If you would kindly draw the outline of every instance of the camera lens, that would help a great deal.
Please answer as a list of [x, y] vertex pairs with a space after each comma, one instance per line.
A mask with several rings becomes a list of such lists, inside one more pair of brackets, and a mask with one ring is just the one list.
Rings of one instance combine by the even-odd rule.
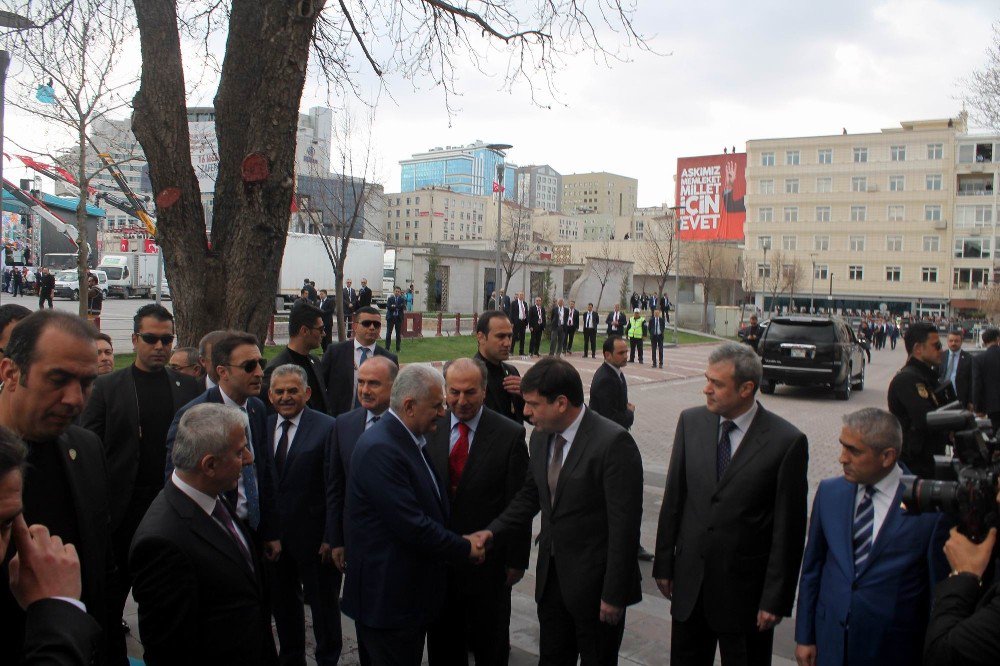
[[902, 501], [907, 510], [912, 513], [944, 512], [953, 513], [957, 512], [959, 508], [958, 495], [958, 483], [953, 481], [947, 481], [924, 479], [914, 476], [903, 476], [901, 480], [903, 486]]

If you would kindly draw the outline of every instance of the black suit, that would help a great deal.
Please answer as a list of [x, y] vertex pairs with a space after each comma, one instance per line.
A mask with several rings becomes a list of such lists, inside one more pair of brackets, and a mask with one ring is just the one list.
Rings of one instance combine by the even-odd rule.
[[923, 663], [927, 666], [990, 666], [1000, 663], [1000, 637], [997, 630], [997, 619], [1000, 614], [1000, 582], [995, 582], [984, 589], [971, 576], [953, 576], [943, 580], [935, 587], [933, 609], [927, 629]]
[[618, 336], [623, 336], [625, 328], [627, 324], [627, 318], [624, 313], [612, 311], [608, 315], [606, 319], [607, 329], [606, 334], [607, 338], [613, 335]]
[[600, 314], [595, 310], [590, 312], [583, 312], [581, 316], [583, 328], [584, 345], [583, 354], [585, 358], [589, 347], [592, 358], [596, 356], [596, 340], [597, 330], [600, 320]]
[[627, 383], [622, 378], [617, 370], [605, 362], [598, 368], [593, 377], [590, 389], [590, 400], [589, 405], [591, 409], [626, 429], [630, 429], [634, 422], [634, 412], [628, 409], [628, 394]]
[[529, 355], [538, 355], [541, 342], [546, 323], [546, 315], [544, 307], [532, 305], [528, 310], [528, 326], [530, 330], [530, 334]]
[[501, 310], [510, 317], [511, 299], [508, 295], [505, 294], [499, 298], [499, 309]]
[[565, 348], [566, 323], [568, 320], [569, 309], [565, 307], [554, 306], [551, 311], [549, 316], [550, 320], [550, 344], [549, 355], [561, 355]]
[[331, 437], [331, 444], [326, 463], [327, 491], [328, 495], [324, 542], [336, 548], [345, 546], [344, 531], [344, 511], [346, 491], [351, 458], [357, 441], [364, 432], [367, 419], [367, 410], [362, 406], [338, 416]]
[[657, 358], [659, 358], [659, 367], [663, 367], [664, 361], [663, 346], [667, 320], [662, 314], [658, 317], [652, 315], [647, 322], [647, 328], [650, 336], [651, 346], [652, 366], [657, 367]]
[[[474, 652], [476, 665], [506, 664], [510, 611], [510, 589], [506, 584], [506, 569], [526, 570], [528, 566], [531, 534], [529, 529], [495, 544], [482, 565], [467, 564], [451, 568], [448, 573], [448, 592], [442, 616], [431, 628], [428, 637], [428, 653], [431, 664], [466, 664], [468, 651]], [[455, 533], [468, 534], [477, 531], [499, 516], [523, 485], [528, 464], [528, 455], [524, 427], [484, 407], [476, 430], [472, 437], [468, 459], [451, 500], [451, 516], [446, 526]], [[452, 414], [448, 413], [437, 421], [437, 430], [428, 437], [428, 452], [438, 476], [450, 487], [449, 461]]]
[[[321, 362], [322, 376], [326, 382], [328, 397], [329, 414], [336, 417], [354, 408], [356, 397], [355, 368], [355, 354], [354, 339], [331, 345], [326, 351]], [[382, 348], [376, 343], [374, 347], [374, 355], [386, 357], [398, 364], [398, 359], [396, 355]]]
[[388, 297], [386, 305], [386, 332], [385, 345], [387, 349], [391, 346], [392, 336], [394, 329], [396, 334], [396, 352], [399, 353], [404, 318], [406, 307], [406, 300], [404, 296], [398, 296], [392, 295]]
[[372, 304], [373, 294], [372, 290], [367, 286], [362, 286], [358, 292], [357, 301], [357, 307], [355, 310], [360, 308], [369, 306]]
[[[137, 530], [130, 555], [130, 566], [135, 575], [133, 593], [138, 606], [139, 631], [143, 646], [145, 663], [151, 666], [230, 664], [270, 666], [278, 663], [265, 604], [260, 560], [251, 547], [252, 568], [231, 535], [170, 480], [154, 501]], [[230, 507], [226, 509], [249, 545], [253, 540]]]
[[673, 618], [671, 662], [689, 664], [712, 664], [718, 641], [724, 662], [736, 664], [771, 664], [773, 630], [757, 632], [756, 621], [759, 609], [783, 617], [791, 614], [806, 531], [806, 514], [808, 442], [806, 436], [788, 422], [758, 406], [756, 414], [720, 480], [716, 481], [720, 417], [702, 406], [683, 411], [678, 421], [660, 516], [653, 574], [655, 578], [673, 580], [671, 611]]
[[336, 309], [336, 302], [335, 298], [328, 295], [328, 297], [319, 301], [317, 305], [322, 312], [322, 320], [324, 328], [324, 334], [321, 344], [321, 348], [324, 352], [332, 340], [332, 321], [333, 315]]
[[992, 345], [974, 357], [972, 369], [972, 395], [971, 399], [977, 412], [988, 414], [996, 430], [1000, 425], [1000, 384], [998, 380], [1000, 376], [1000, 345]]
[[[286, 364], [298, 365], [306, 372], [312, 392], [308, 405], [311, 409], [324, 413], [328, 412], [327, 392], [320, 360], [310, 353], [307, 357], [292, 351], [286, 345], [267, 365], [264, 371], [260, 395], [268, 414], [276, 412], [270, 402], [269, 389], [271, 376], [276, 368]], [[306, 365], [308, 363], [312, 371], [312, 376]]]
[[96, 659], [101, 630], [94, 618], [67, 601], [48, 598], [34, 602], [26, 609], [25, 636], [20, 665], [25, 666], [88, 666]]
[[[955, 374], [954, 387], [957, 397], [964, 410], [972, 401], [972, 374], [973, 356], [968, 352], [960, 350]], [[946, 380], [952, 352], [946, 349], [942, 353], [942, 361], [938, 371], [942, 381]]]
[[561, 468], [554, 498], [550, 494], [547, 478], [551, 435], [535, 429], [530, 439], [530, 461], [525, 483], [503, 514], [487, 527], [499, 538], [528, 527], [540, 509], [542, 514], [535, 589], [540, 625], [541, 663], [576, 663], [576, 655], [581, 655], [584, 664], [616, 664], [625, 622], [624, 616], [617, 626], [599, 622], [600, 601], [622, 608], [639, 602], [642, 597], [637, 559], [642, 508], [643, 476], [641, 457], [632, 436], [617, 425], [587, 408]]
[[[508, 316], [513, 325], [513, 329], [512, 352], [514, 342], [519, 344], [518, 354], [522, 356], [524, 355], [525, 334], [528, 324], [529, 311], [532, 307], [526, 301], [512, 300], [509, 310]], [[524, 309], [524, 318], [521, 317], [521, 305]]]
[[[278, 481], [277, 503], [282, 536], [282, 552], [277, 562], [269, 563], [272, 605], [281, 649], [282, 663], [305, 664], [305, 621], [303, 603], [303, 587], [306, 602], [310, 605], [316, 642], [316, 660], [319, 665], [335, 666], [340, 657], [342, 642], [338, 596], [340, 585], [340, 572], [331, 564], [321, 564], [319, 555], [320, 545], [324, 542], [329, 496], [326, 463], [333, 445], [335, 419], [308, 408], [301, 412], [294, 434], [288, 443], [287, 456], [281, 470], [276, 469]], [[276, 439], [278, 423], [286, 420], [276, 414], [268, 418], [268, 447], [276, 457], [280, 436]]]
[[569, 308], [567, 312], [567, 318], [564, 326], [565, 334], [565, 350], [571, 353], [575, 333], [579, 327], [580, 311], [575, 308]]

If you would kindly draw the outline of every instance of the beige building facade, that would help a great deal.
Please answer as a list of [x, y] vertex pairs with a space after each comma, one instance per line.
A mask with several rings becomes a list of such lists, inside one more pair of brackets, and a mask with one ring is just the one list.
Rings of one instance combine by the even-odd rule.
[[410, 192], [385, 194], [385, 235], [387, 245], [403, 247], [453, 240], [483, 239], [485, 228], [488, 224], [487, 210], [491, 197], [457, 193], [446, 188], [433, 187]]
[[637, 207], [637, 195], [638, 183], [637, 179], [606, 172], [562, 175], [562, 211], [567, 214], [594, 214], [616, 216], [631, 216]]

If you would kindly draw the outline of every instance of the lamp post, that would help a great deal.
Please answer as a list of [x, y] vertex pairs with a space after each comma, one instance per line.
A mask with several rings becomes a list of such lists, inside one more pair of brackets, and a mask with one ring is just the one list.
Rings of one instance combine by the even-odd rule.
[[817, 257], [816, 253], [811, 253], [810, 255], [812, 267], [811, 292], [810, 293], [810, 314], [813, 314], [814, 310], [815, 283], [816, 267], [815, 257]]
[[497, 204], [497, 222], [495, 280], [494, 291], [499, 305], [502, 262], [502, 242], [501, 238], [502, 224], [502, 214], [504, 163], [505, 151], [513, 147], [509, 144], [496, 143], [494, 144], [488, 144], [485, 148], [498, 156], [500, 160], [496, 165], [496, 171], [497, 193], [498, 197]]
[[675, 347], [679, 345], [679, 308], [680, 304], [679, 297], [680, 288], [681, 254], [681, 242], [680, 211], [684, 208], [678, 204], [670, 208], [674, 213], [674, 218], [675, 225], [673, 230], [676, 252], [674, 265], [675, 275], [675, 296], [674, 300], [675, 314], [673, 322], [673, 334]]
[[[770, 268], [767, 263], [767, 253], [770, 248], [770, 242], [765, 242], [762, 247], [763, 251], [763, 263], [764, 267], [762, 279], [764, 283], [762, 283], [765, 300], [767, 296], [767, 280], [771, 277], [770, 272]], [[765, 311], [770, 313], [770, 308]], [[762, 311], [763, 309], [763, 298], [762, 300]], [[773, 307], [773, 303], [770, 305]]]

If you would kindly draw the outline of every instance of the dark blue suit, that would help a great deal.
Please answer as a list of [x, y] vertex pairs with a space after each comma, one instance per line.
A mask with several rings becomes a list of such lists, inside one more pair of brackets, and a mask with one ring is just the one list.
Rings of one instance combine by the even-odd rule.
[[898, 489], [868, 558], [855, 575], [852, 535], [857, 485], [839, 477], [821, 481], [814, 501], [799, 587], [796, 620], [796, 643], [806, 645], [817, 645], [817, 666], [893, 666], [907, 666], [920, 663], [933, 586], [948, 570], [941, 550], [948, 533], [939, 514], [907, 514], [900, 504], [902, 486]]
[[346, 496], [346, 567], [342, 610], [357, 623], [359, 637], [377, 664], [384, 658], [400, 663], [420, 663], [426, 629], [438, 616], [443, 606], [447, 581], [447, 565], [465, 563], [470, 553], [470, 542], [444, 528], [449, 515], [447, 489], [433, 472], [403, 424], [388, 411], [380, 421], [362, 435], [352, 456]]
[[344, 546], [344, 508], [351, 457], [359, 439], [364, 432], [367, 419], [367, 409], [360, 407], [337, 417], [332, 436], [332, 441], [327, 460], [328, 496], [325, 542], [335, 548]]
[[[254, 462], [258, 485], [260, 508], [260, 523], [254, 535], [261, 541], [279, 540], [281, 536], [276, 503], [276, 490], [277, 482], [274, 468], [272, 451], [265, 445], [268, 440], [266, 411], [262, 401], [255, 397], [250, 397], [247, 404], [247, 413], [255, 458]], [[172, 450], [179, 422], [188, 409], [205, 402], [223, 404], [221, 389], [217, 386], [208, 390], [185, 405], [177, 412], [168, 432], [166, 444], [166, 467], [165, 478], [169, 479], [173, 471]], [[232, 506], [236, 506], [236, 491], [227, 494]]]
[[[313, 625], [316, 642], [317, 664], [335, 666], [340, 656], [342, 641], [337, 595], [340, 585], [340, 573], [333, 565], [320, 563], [319, 551], [324, 539], [328, 497], [325, 465], [332, 443], [335, 419], [307, 407], [303, 411], [290, 442], [282, 471], [276, 473], [278, 481], [277, 502], [282, 538], [282, 554], [278, 561], [269, 565], [273, 607], [283, 663], [305, 663], [305, 622], [302, 593], [312, 609]], [[275, 437], [279, 417], [276, 413], [267, 419], [267, 445], [272, 456], [276, 454], [278, 442]]]

